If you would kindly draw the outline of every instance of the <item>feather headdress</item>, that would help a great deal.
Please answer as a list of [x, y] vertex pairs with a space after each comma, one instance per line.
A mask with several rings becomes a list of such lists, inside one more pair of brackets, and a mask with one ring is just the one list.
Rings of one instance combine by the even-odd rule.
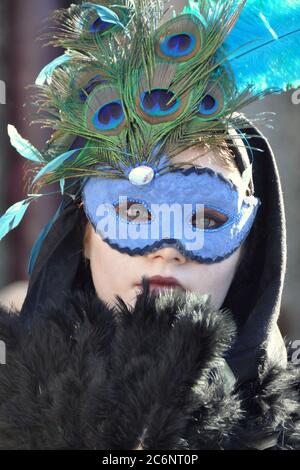
[[40, 153], [10, 125], [9, 132], [12, 144], [22, 156], [35, 163], [36, 172], [28, 198], [9, 209], [0, 220], [0, 239], [20, 222], [29, 203], [41, 194], [34, 194], [34, 189], [53, 182], [60, 182], [61, 193], [65, 192], [68, 180], [96, 175], [111, 178], [128, 178], [128, 169], [141, 165], [156, 165], [161, 155], [168, 155], [165, 171], [172, 169], [172, 156], [197, 143], [235, 146], [235, 140], [228, 127], [243, 129], [243, 121], [235, 114], [245, 105], [272, 92], [281, 92], [300, 85], [300, 0], [190, 0], [168, 20], [163, 21], [169, 4], [160, 0], [131, 0], [115, 2], [96, 0], [92, 3], [83, 3], [55, 13], [55, 19], [59, 26], [51, 40], [52, 44], [65, 48], [65, 53], [46, 66], [40, 73], [36, 81], [38, 96], [36, 103], [39, 117], [38, 122], [54, 131], [50, 140]]

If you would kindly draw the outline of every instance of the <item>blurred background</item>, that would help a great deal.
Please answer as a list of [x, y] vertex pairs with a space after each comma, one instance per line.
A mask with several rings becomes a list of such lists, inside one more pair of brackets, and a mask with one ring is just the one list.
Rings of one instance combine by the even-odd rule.
[[[24, 107], [24, 103], [29, 103], [33, 91], [24, 87], [34, 83], [36, 77], [43, 66], [62, 53], [58, 48], [42, 47], [42, 42], [37, 39], [45, 26], [48, 15], [55, 9], [68, 6], [71, 2], [67, 0], [0, 0], [0, 142], [1, 146], [0, 163], [0, 214], [4, 213], [9, 206], [26, 197], [24, 190], [24, 160], [10, 147], [6, 129], [8, 123], [15, 125], [20, 133], [38, 147], [42, 147], [49, 136], [48, 131], [42, 130], [36, 125], [29, 126], [31, 109], [28, 105]], [[298, 310], [298, 291], [300, 287], [300, 237], [298, 232], [300, 225], [300, 212], [298, 208], [300, 198], [300, 93], [290, 92], [282, 95], [275, 95], [245, 109], [245, 114], [252, 118], [256, 113], [267, 112], [277, 113], [270, 118], [274, 121], [265, 125], [262, 121], [258, 126], [269, 139], [277, 160], [281, 176], [286, 210], [288, 245], [288, 266], [283, 298], [280, 325], [282, 333], [291, 339], [300, 339], [300, 318]], [[31, 205], [26, 216], [19, 227], [11, 232], [0, 244], [0, 302], [20, 307], [26, 292], [28, 278], [27, 267], [32, 245], [42, 228], [56, 212], [58, 203], [56, 197], [46, 197], [40, 202], [36, 202]]]
[[[33, 84], [41, 68], [63, 52], [59, 49], [47, 46], [39, 38], [45, 31], [49, 31], [47, 18], [55, 9], [68, 7], [72, 3], [68, 0], [0, 0], [0, 85], [1, 96], [0, 103], [0, 141], [1, 149], [0, 162], [0, 215], [12, 204], [26, 198], [24, 178], [24, 159], [18, 155], [10, 145], [7, 133], [7, 124], [13, 124], [18, 129], [19, 133], [28, 139], [39, 148], [43, 146], [50, 135], [49, 131], [42, 129], [37, 125], [29, 126], [33, 110], [29, 105], [34, 90], [26, 87]], [[27, 215], [17, 229], [12, 231], [0, 244], [0, 288], [5, 289], [0, 292], [0, 300], [7, 305], [13, 294], [15, 306], [21, 306], [26, 291], [28, 278], [27, 267], [32, 245], [42, 228], [56, 212], [58, 205], [58, 200], [55, 196], [45, 197], [42, 204], [34, 202], [30, 205]], [[5, 101], [2, 97], [5, 90]]]

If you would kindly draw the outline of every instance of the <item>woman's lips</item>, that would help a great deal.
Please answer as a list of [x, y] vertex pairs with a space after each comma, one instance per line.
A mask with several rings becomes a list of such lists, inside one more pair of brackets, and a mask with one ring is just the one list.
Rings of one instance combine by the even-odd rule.
[[[149, 289], [150, 291], [171, 288], [178, 288], [182, 290], [186, 290], [184, 288], [176, 278], [172, 277], [152, 276], [154, 277], [149, 278]], [[143, 284], [139, 283], [141, 284], [137, 284], [138, 287], [141, 288]]]

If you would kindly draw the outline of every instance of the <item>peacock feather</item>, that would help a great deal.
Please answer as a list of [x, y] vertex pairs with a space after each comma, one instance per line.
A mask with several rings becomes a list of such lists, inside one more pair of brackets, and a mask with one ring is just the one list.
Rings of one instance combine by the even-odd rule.
[[[36, 162], [36, 172], [31, 189], [59, 181], [63, 192], [66, 179], [89, 177], [96, 174], [109, 178], [127, 178], [126, 168], [143, 164], [156, 165], [162, 155], [169, 155], [165, 171], [172, 169], [172, 157], [194, 144], [201, 143], [211, 146], [234, 145], [234, 137], [228, 132], [229, 126], [242, 129], [245, 124], [237, 114], [244, 106], [272, 92], [281, 92], [300, 84], [300, 0], [190, 0], [168, 20], [163, 21], [170, 3], [159, 0], [127, 0], [115, 2], [95, 0], [92, 4], [85, 2], [54, 13], [55, 31], [51, 33], [50, 44], [65, 48], [65, 53], [42, 70], [36, 81], [37, 93], [36, 99], [37, 117], [35, 121], [54, 130], [52, 136], [41, 153], [15, 132], [11, 143], [22, 150], [21, 154]], [[24, 142], [31, 147], [24, 151]]]
[[[225, 56], [220, 47], [236, 22], [244, 4], [235, 0], [220, 1], [212, 8], [211, 2], [200, 2], [188, 11], [184, 11], [165, 23], [161, 22], [166, 4], [162, 2], [139, 0], [108, 7], [96, 2], [71, 7], [55, 14], [55, 18], [59, 23], [59, 30], [50, 42], [67, 48], [62, 60], [42, 85], [38, 79], [39, 97], [36, 104], [46, 117], [38, 122], [55, 130], [51, 143], [43, 154], [47, 162], [67, 151], [66, 141], [80, 137], [86, 141], [85, 147], [43, 178], [43, 182], [48, 183], [76, 176], [87, 176], [95, 173], [95, 164], [102, 164], [105, 169], [109, 166], [108, 177], [124, 177], [124, 164], [153, 163], [159, 153], [154, 151], [158, 146], [171, 157], [199, 140], [218, 143], [226, 136], [226, 126], [221, 125], [221, 118], [233, 113], [252, 98], [245, 93], [236, 94], [230, 71], [225, 67]], [[212, 99], [215, 104], [210, 108]]]

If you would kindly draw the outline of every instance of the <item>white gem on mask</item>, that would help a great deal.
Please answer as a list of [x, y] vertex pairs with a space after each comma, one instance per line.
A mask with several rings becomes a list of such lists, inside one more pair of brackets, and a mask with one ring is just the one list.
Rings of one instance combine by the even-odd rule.
[[130, 182], [135, 185], [140, 186], [150, 183], [153, 179], [155, 174], [153, 169], [151, 167], [147, 166], [142, 166], [135, 168], [130, 172], [129, 177], [128, 177]]

